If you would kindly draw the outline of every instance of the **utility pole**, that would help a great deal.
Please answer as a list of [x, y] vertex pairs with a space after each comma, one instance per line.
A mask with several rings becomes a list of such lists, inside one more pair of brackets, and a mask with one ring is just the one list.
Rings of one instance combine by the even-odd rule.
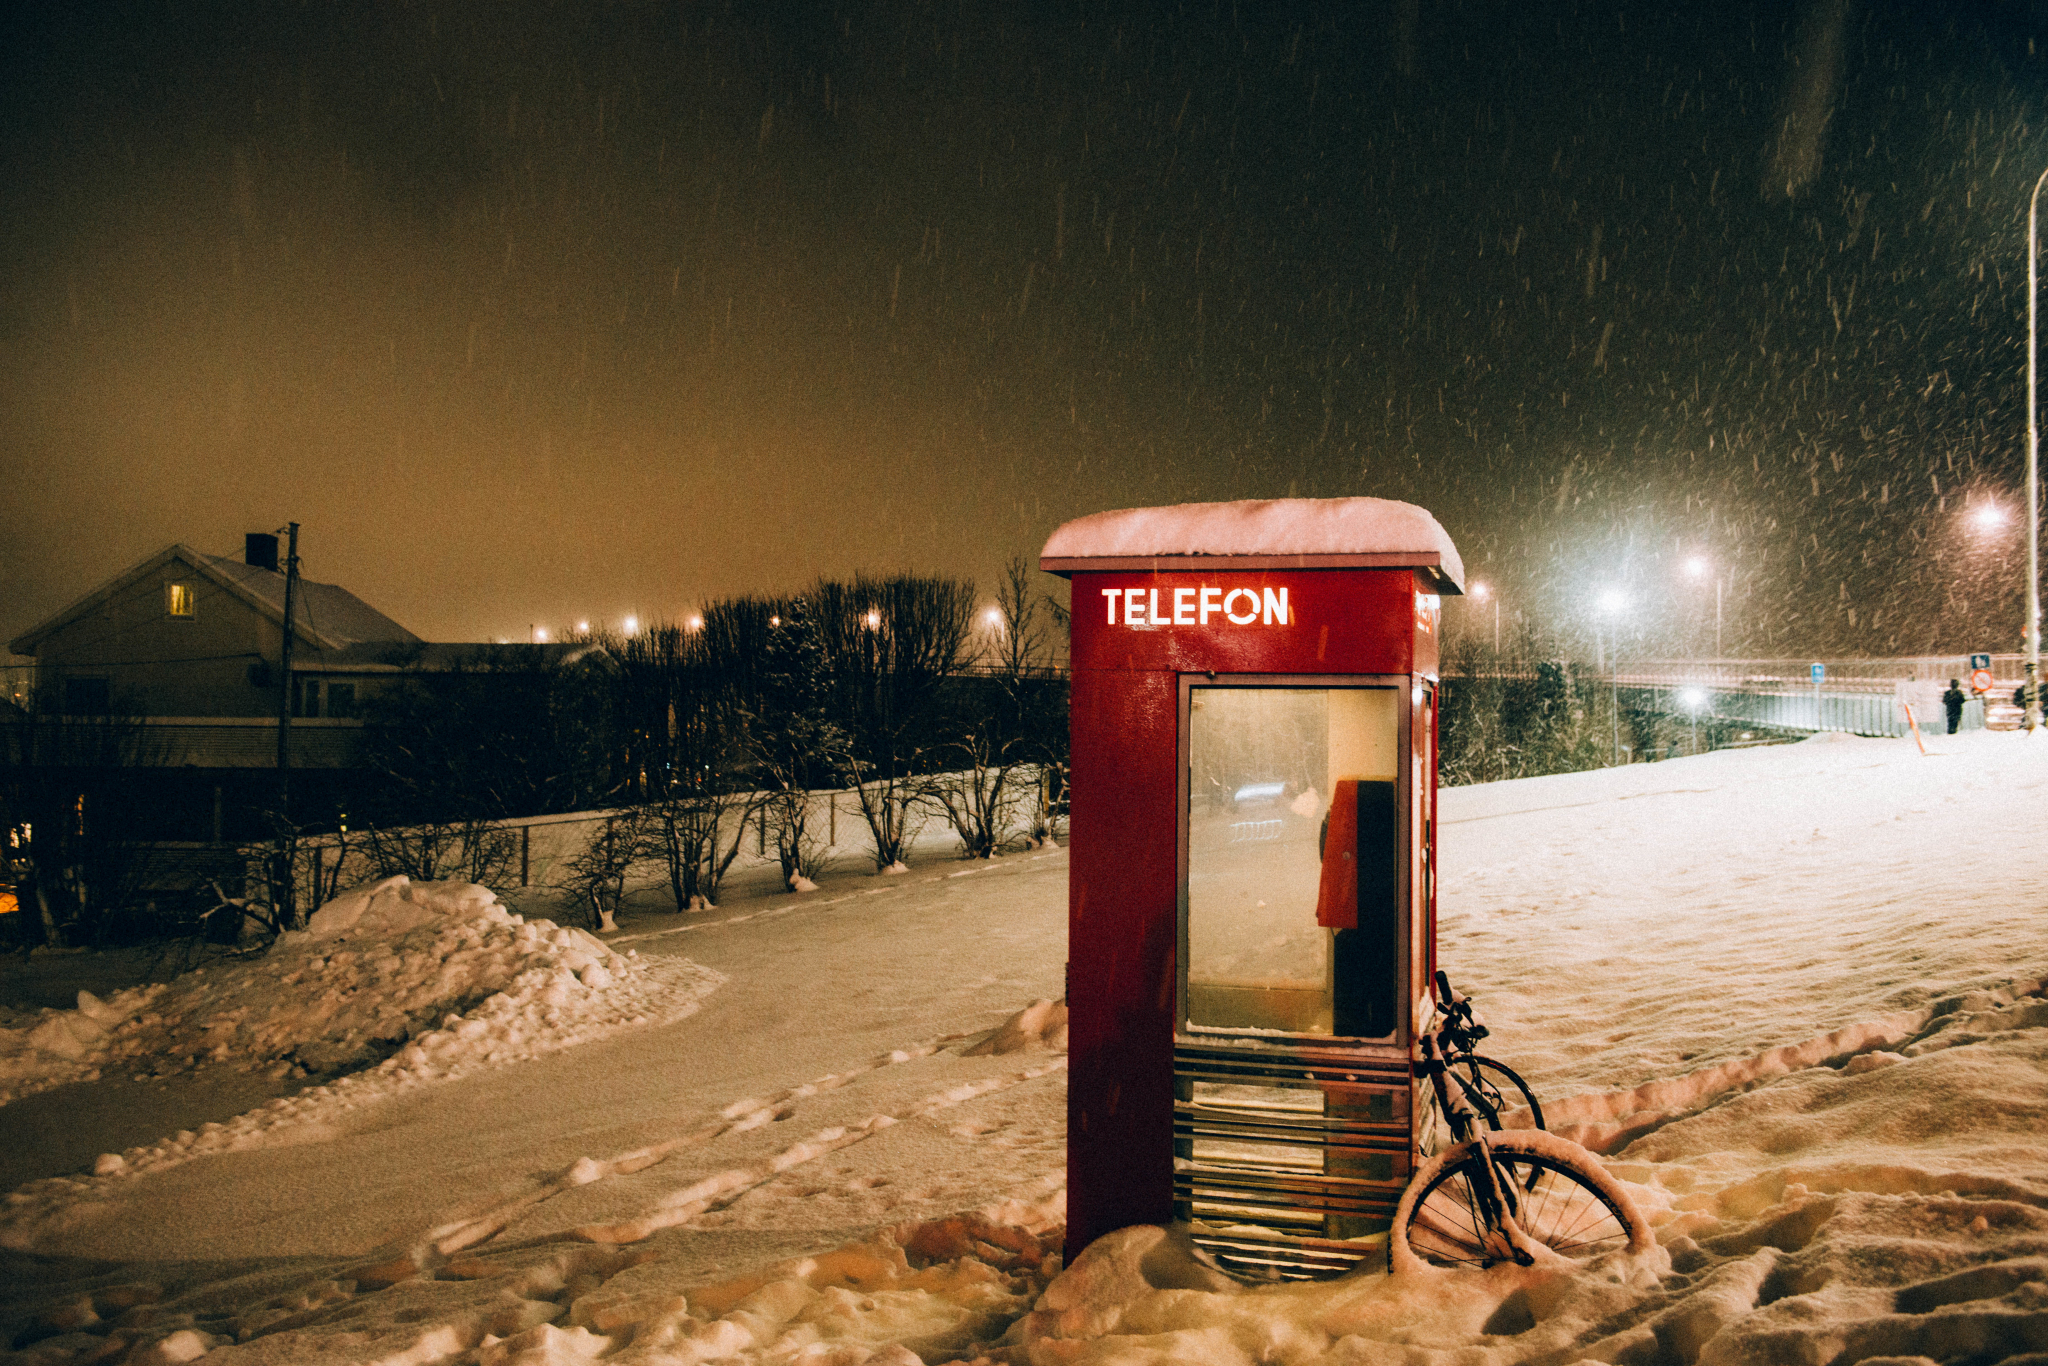
[[2023, 640], [2025, 652], [2025, 727], [2030, 734], [2038, 734], [2043, 715], [2040, 671], [2041, 615], [2039, 550], [2040, 540], [2040, 486], [2037, 382], [2038, 202], [2043, 184], [2048, 182], [2048, 169], [2037, 180], [2030, 197], [2029, 224], [2027, 415], [2027, 520], [2028, 580]]
[[282, 809], [288, 792], [289, 751], [294, 633], [294, 602], [299, 563], [297, 548], [299, 524], [291, 521], [288, 525], [288, 548], [285, 563], [285, 583], [279, 691], [276, 765], [280, 778], [280, 803]]

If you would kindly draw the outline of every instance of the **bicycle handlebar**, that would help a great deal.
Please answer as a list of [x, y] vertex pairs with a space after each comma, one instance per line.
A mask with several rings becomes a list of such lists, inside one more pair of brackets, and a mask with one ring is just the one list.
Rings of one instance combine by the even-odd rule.
[[1446, 972], [1439, 968], [1435, 974], [1435, 985], [1442, 1021], [1436, 1031], [1455, 1052], [1469, 1052], [1478, 1041], [1488, 1036], [1489, 1031], [1477, 1018], [1470, 998], [1453, 992]]

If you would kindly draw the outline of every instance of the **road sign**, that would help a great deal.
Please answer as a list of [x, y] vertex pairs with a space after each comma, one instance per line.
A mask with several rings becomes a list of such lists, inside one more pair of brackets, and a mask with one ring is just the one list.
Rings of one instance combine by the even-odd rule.
[[1817, 662], [1810, 665], [1810, 678], [1817, 683], [1825, 678], [1825, 665]]
[[1993, 674], [1989, 668], [1976, 668], [1972, 670], [1970, 686], [1972, 690], [1979, 693], [1986, 693], [1990, 692], [1994, 684]]
[[1976, 653], [1969, 656], [1969, 668], [1974, 671], [1990, 670], [1992, 661], [1990, 653]]

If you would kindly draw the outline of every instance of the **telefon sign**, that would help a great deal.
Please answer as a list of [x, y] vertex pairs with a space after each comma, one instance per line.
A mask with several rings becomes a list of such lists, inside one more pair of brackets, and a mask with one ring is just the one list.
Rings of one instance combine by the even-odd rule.
[[[1184, 625], [1209, 626], [1217, 619], [1235, 626], [1286, 626], [1293, 623], [1287, 586], [1258, 588], [1199, 585], [1193, 587], [1100, 589], [1105, 605], [1105, 625], [1135, 628]], [[1168, 594], [1163, 605], [1161, 592]]]

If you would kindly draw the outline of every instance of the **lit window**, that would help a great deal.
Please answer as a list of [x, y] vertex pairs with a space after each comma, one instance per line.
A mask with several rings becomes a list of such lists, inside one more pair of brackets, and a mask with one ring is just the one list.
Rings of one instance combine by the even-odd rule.
[[194, 585], [188, 582], [171, 582], [166, 585], [167, 593], [167, 608], [169, 616], [188, 618], [194, 617], [196, 604]]

